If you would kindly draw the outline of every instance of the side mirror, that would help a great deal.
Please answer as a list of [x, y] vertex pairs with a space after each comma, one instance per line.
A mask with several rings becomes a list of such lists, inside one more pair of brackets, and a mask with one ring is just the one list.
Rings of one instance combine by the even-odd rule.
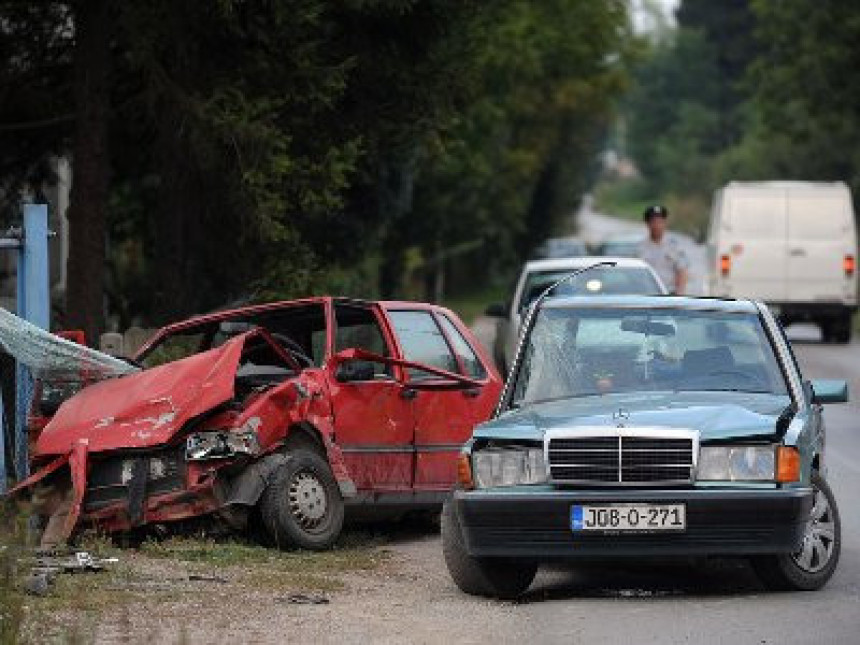
[[335, 377], [338, 382], [345, 382], [368, 381], [374, 380], [375, 370], [374, 364], [370, 362], [361, 360], [346, 360], [339, 363], [335, 370]]
[[848, 388], [846, 380], [836, 380], [816, 379], [809, 382], [812, 390], [812, 399], [813, 403], [823, 404], [832, 403], [848, 403]]
[[486, 308], [485, 313], [486, 316], [491, 317], [501, 318], [507, 316], [506, 306], [502, 303], [492, 303]]

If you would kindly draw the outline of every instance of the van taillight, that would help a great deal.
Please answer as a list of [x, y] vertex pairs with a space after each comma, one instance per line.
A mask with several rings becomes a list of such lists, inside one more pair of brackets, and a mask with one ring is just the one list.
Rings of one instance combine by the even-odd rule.
[[856, 261], [854, 255], [845, 255], [843, 263], [844, 270], [847, 277], [851, 277], [854, 275], [856, 267]]
[[731, 265], [731, 257], [728, 255], [722, 255], [720, 258], [720, 269], [722, 276], [726, 277], [730, 273]]

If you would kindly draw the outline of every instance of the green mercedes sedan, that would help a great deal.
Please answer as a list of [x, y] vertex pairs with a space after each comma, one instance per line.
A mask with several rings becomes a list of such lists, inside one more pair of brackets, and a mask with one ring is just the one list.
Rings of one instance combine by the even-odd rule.
[[444, 508], [442, 530], [445, 561], [455, 582], [465, 593], [502, 598], [518, 597], [532, 584], [539, 563], [557, 560], [709, 556], [747, 556], [764, 583], [772, 589], [814, 590], [825, 584], [836, 568], [840, 550], [840, 522], [835, 500], [826, 480], [825, 433], [821, 404], [847, 401], [845, 381], [804, 380], [782, 328], [764, 304], [756, 302], [657, 296], [547, 298], [536, 305], [523, 332], [508, 381], [492, 420], [478, 426], [459, 459], [459, 485]]

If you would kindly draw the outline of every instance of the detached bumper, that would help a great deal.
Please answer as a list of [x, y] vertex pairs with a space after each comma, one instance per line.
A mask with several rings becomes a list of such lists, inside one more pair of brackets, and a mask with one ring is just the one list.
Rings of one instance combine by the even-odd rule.
[[[729, 489], [577, 491], [455, 491], [453, 501], [470, 555], [481, 557], [522, 557], [538, 559], [631, 556], [736, 555], [760, 553], [785, 553], [795, 551], [801, 542], [806, 520], [813, 503], [812, 489]], [[685, 503], [687, 527], [684, 531], [637, 533], [573, 532], [570, 526], [570, 511], [573, 504], [632, 503]]]

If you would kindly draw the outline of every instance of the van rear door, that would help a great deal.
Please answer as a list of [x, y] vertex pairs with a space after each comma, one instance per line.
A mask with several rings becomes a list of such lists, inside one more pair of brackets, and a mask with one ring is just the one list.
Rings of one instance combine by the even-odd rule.
[[846, 277], [844, 264], [846, 255], [854, 255], [856, 243], [849, 200], [846, 189], [834, 188], [797, 187], [788, 189], [788, 301], [810, 302], [825, 301], [840, 302], [845, 299], [845, 284], [852, 281]]
[[769, 188], [732, 186], [724, 191], [724, 218], [720, 235], [719, 261], [724, 255], [729, 257], [728, 275], [723, 277], [727, 295], [776, 302], [784, 300], [787, 294], [786, 272], [787, 264], [787, 254], [786, 191]]

